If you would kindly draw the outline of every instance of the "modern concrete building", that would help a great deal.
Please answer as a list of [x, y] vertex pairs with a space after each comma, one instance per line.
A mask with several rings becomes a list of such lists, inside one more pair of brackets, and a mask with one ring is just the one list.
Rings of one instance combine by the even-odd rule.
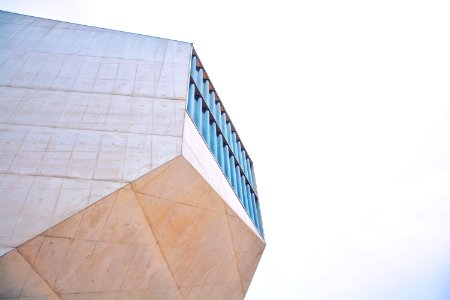
[[234, 126], [191, 44], [182, 42], [44, 19], [0, 11], [0, 298], [111, 299], [133, 298], [146, 299], [240, 299], [244, 298], [265, 247], [257, 190], [252, 162]]

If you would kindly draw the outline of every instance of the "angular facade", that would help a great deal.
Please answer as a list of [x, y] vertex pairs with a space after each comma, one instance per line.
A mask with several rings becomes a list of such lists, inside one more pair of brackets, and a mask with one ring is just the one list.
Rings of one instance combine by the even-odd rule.
[[265, 247], [262, 222], [252, 161], [191, 44], [182, 42], [26, 16], [0, 11], [0, 298], [23, 298], [27, 297], [64, 299], [93, 298], [117, 299], [128, 298], [163, 299], [242, 299], [245, 295]]

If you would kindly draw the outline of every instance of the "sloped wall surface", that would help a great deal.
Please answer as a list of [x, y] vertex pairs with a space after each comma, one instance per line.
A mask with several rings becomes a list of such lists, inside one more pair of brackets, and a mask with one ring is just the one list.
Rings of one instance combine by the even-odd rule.
[[192, 45], [187, 43], [31, 17], [0, 11], [0, 299], [19, 298], [66, 299], [241, 299], [245, 296], [265, 247], [265, 243], [186, 111], [186, 103]]
[[39, 297], [70, 299], [113, 299], [134, 298], [157, 299], [240, 299], [244, 297], [265, 247], [264, 243], [236, 214], [219, 195], [183, 156], [179, 156], [46, 231], [0, 258], [0, 278], [5, 279], [0, 281], [0, 298]]
[[55, 225], [175, 157], [180, 155], [191, 45], [187, 43], [31, 17], [0, 11], [0, 241], [0, 256], [31, 238]]

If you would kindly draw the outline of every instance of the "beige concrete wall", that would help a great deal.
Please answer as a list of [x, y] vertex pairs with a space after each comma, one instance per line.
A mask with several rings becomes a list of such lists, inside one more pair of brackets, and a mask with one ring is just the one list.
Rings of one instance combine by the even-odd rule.
[[242, 299], [245, 295], [265, 247], [265, 243], [254, 226], [185, 110], [191, 45], [186, 43], [0, 12], [0, 186], [0, 298], [124, 299], [128, 298], [175, 299]]
[[46, 231], [0, 258], [0, 298], [34, 297], [72, 299], [223, 299], [241, 299], [245, 296], [266, 244], [251, 230], [199, 173], [183, 156], [179, 156]]
[[0, 256], [5, 253], [120, 188], [126, 184], [181, 154], [181, 148], [191, 46], [187, 43], [25, 16], [4, 12], [0, 12], [0, 212]]

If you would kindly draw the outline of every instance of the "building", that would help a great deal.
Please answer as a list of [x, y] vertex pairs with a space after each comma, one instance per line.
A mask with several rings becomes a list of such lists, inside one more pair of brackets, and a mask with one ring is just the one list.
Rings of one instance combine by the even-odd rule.
[[19, 298], [32, 297], [74, 299], [84, 298], [107, 299], [137, 298], [154, 299], [240, 299], [244, 298], [265, 247], [263, 229], [252, 161], [192, 45], [188, 43], [26, 16], [2, 11], [0, 19], [0, 298]]

